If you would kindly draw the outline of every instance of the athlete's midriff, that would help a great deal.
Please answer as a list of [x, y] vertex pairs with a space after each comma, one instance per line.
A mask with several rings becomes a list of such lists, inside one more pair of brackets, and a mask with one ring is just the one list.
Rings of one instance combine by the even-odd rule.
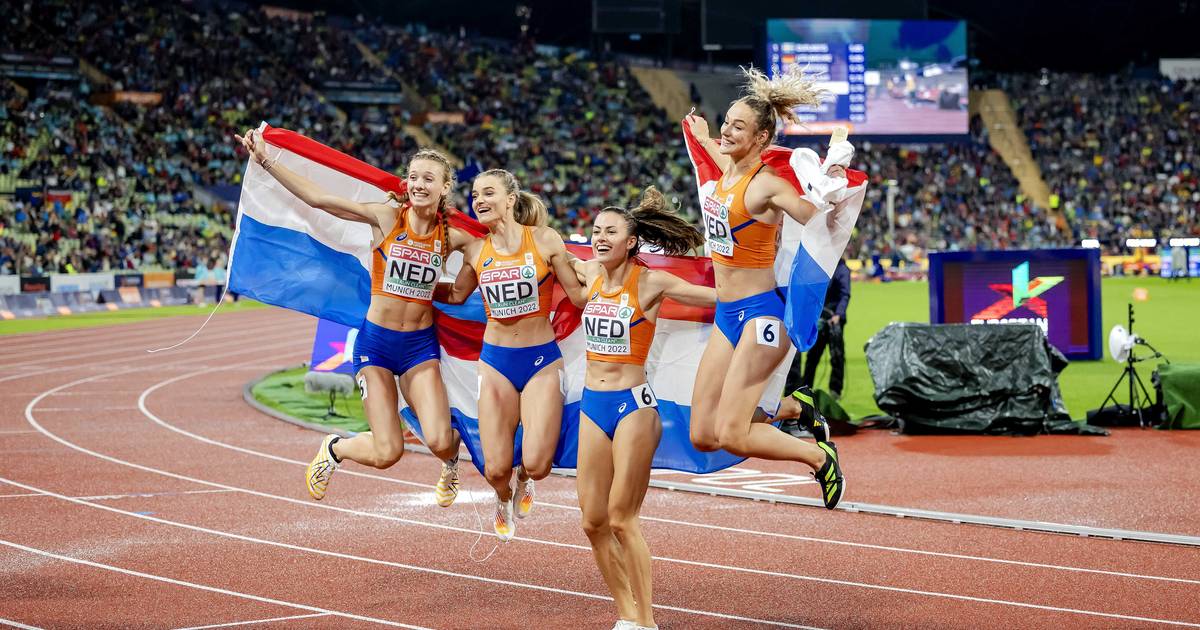
[[758, 269], [733, 267], [722, 264], [714, 260], [713, 264], [716, 290], [718, 301], [728, 302], [774, 290], [776, 286], [775, 273], [774, 268], [764, 268]]
[[588, 361], [587, 366], [585, 383], [588, 388], [597, 391], [609, 391], [629, 389], [646, 382], [647, 378], [644, 365], [614, 363], [594, 361]]
[[373, 296], [370, 303], [366, 317], [368, 321], [388, 329], [405, 332], [424, 329], [433, 325], [433, 312], [431, 306], [426, 304]]
[[529, 317], [523, 319], [503, 320], [489, 319], [486, 325], [484, 335], [484, 342], [494, 345], [514, 348], [534, 346], [547, 343], [556, 339], [548, 317]]

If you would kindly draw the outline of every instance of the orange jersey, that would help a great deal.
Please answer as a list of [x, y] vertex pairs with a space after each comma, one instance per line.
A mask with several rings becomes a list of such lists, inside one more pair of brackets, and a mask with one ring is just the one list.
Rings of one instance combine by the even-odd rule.
[[417, 303], [431, 304], [434, 289], [442, 275], [444, 262], [442, 254], [446, 238], [440, 221], [436, 222], [432, 231], [424, 235], [413, 232], [407, 224], [407, 208], [401, 210], [395, 225], [372, 254], [371, 289], [372, 296], [382, 296]]
[[533, 236], [533, 228], [524, 225], [520, 249], [513, 255], [502, 255], [496, 252], [490, 234], [485, 240], [475, 265], [479, 286], [489, 319], [522, 319], [530, 317], [549, 317], [552, 306], [553, 280], [549, 267], [538, 251]]
[[646, 318], [638, 299], [638, 283], [643, 267], [635, 265], [624, 285], [614, 292], [602, 293], [603, 278], [597, 278], [590, 288], [590, 298], [584, 309], [582, 319], [585, 335], [587, 361], [644, 365], [655, 333], [655, 323]]
[[776, 241], [779, 225], [763, 223], [750, 216], [745, 207], [745, 193], [752, 179], [766, 164], [761, 164], [751, 170], [727, 190], [724, 186], [724, 176], [719, 180], [713, 193], [705, 197], [701, 204], [707, 243], [713, 261], [730, 267], [747, 268], [768, 268], [774, 265], [777, 248]]

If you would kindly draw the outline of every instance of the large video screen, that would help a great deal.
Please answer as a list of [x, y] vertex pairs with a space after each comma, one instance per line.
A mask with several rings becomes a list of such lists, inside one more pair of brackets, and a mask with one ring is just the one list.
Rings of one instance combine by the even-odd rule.
[[1101, 357], [1100, 268], [1099, 249], [1051, 249], [932, 253], [929, 259], [930, 323], [966, 323], [983, 325], [1013, 323], [1035, 324], [1041, 328], [1051, 343], [1071, 359], [1096, 359]]
[[812, 19], [772, 19], [766, 21], [766, 64], [771, 77], [797, 65], [818, 77], [830, 96], [823, 105], [796, 109], [804, 124], [788, 126], [784, 132], [789, 135], [828, 135], [834, 126], [848, 126], [852, 135], [903, 136], [942, 136], [965, 135], [968, 131], [968, 94], [966, 22], [960, 21]]

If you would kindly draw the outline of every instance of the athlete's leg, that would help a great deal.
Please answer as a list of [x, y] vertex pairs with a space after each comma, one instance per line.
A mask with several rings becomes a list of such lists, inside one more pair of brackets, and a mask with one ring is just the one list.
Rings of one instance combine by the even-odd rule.
[[452, 429], [450, 421], [450, 410], [445, 386], [440, 372], [440, 361], [429, 360], [412, 367], [399, 377], [400, 391], [420, 421], [426, 444], [436, 457], [444, 461], [449, 460], [458, 454], [461, 440], [456, 431]]
[[637, 617], [637, 609], [617, 541], [609, 524], [609, 499], [613, 478], [613, 448], [607, 435], [581, 412], [580, 421], [577, 472], [577, 491], [582, 513], [582, 525], [591, 545], [596, 563], [615, 601], [619, 618], [632, 621]]
[[774, 460], [790, 460], [804, 463], [816, 470], [825, 462], [825, 451], [790, 435], [769, 424], [751, 421], [771, 374], [788, 352], [790, 343], [780, 329], [775, 333], [780, 342], [774, 346], [760, 343], [754, 332], [755, 321], [748, 321], [746, 325], [747, 333], [743, 335], [729, 364], [716, 413], [717, 435], [720, 447], [736, 455]]
[[498, 500], [505, 501], [511, 499], [510, 481], [513, 463], [513, 440], [520, 414], [518, 393], [509, 380], [489, 364], [480, 362], [478, 366], [481, 379], [479, 402], [479, 415], [480, 437], [485, 460], [485, 477], [496, 493]]
[[366, 417], [371, 430], [347, 439], [339, 439], [332, 446], [333, 453], [340, 460], [346, 459], [381, 469], [390, 467], [400, 459], [404, 450], [403, 431], [397, 408], [398, 403], [396, 382], [392, 372], [384, 368], [373, 366], [365, 366], [358, 371], [358, 382], [362, 392], [362, 400]]
[[690, 438], [694, 447], [702, 451], [713, 451], [719, 448], [717, 429], [717, 408], [734, 349], [722, 332], [714, 326], [698, 367], [692, 395], [690, 417]]
[[561, 431], [563, 404], [561, 381], [563, 365], [562, 359], [558, 359], [542, 369], [531, 378], [520, 395], [520, 415], [523, 428], [522, 455], [522, 469], [519, 473], [522, 481], [528, 478], [539, 480], [549, 475]]
[[661, 423], [655, 409], [641, 409], [624, 418], [617, 427], [612, 445], [613, 477], [608, 503], [609, 526], [620, 544], [628, 579], [637, 607], [637, 624], [653, 628], [652, 589], [650, 553], [640, 528], [639, 513], [648, 487], [653, 457], [662, 433]]

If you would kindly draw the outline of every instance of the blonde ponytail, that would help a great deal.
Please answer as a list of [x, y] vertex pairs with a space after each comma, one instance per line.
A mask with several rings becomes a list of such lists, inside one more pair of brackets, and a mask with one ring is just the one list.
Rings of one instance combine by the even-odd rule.
[[752, 109], [756, 115], [759, 132], [766, 130], [774, 137], [776, 123], [781, 120], [785, 122], [796, 123], [801, 122], [793, 110], [799, 105], [819, 105], [828, 94], [827, 90], [818, 87], [815, 79], [805, 74], [799, 66], [793, 65], [784, 73], [773, 78], [769, 78], [761, 71], [752, 66], [741, 69], [746, 80], [742, 88], [743, 96], [734, 102], [744, 103]]

